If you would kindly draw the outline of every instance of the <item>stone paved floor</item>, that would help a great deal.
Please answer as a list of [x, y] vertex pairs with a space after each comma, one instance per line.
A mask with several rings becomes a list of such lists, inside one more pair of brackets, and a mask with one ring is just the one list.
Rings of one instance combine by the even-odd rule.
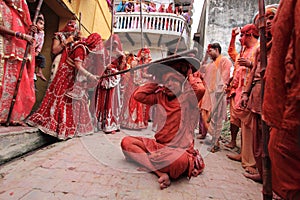
[[56, 143], [31, 153], [23, 157], [0, 166], [0, 200], [15, 199], [30, 200], [53, 199], [73, 200], [80, 199], [96, 200], [100, 199], [145, 200], [143, 199], [166, 200], [190, 200], [199, 199], [204, 200], [209, 199], [224, 200], [257, 200], [262, 199], [261, 191], [262, 185], [246, 179], [243, 175], [243, 170], [240, 163], [229, 160], [226, 156], [228, 150], [223, 149], [219, 152], [213, 154], [207, 152], [207, 145], [196, 140], [196, 146], [200, 151], [205, 160], [206, 168], [202, 174], [189, 180], [182, 178], [178, 181], [174, 181], [170, 187], [164, 190], [160, 190], [157, 181], [157, 177], [153, 174], [137, 171], [137, 166], [131, 163], [125, 161], [120, 148], [120, 142], [123, 137], [128, 134], [133, 135], [142, 135], [151, 137], [154, 133], [150, 130], [138, 131], [129, 131], [123, 130], [115, 135], [106, 135], [101, 132], [96, 133], [92, 135]]

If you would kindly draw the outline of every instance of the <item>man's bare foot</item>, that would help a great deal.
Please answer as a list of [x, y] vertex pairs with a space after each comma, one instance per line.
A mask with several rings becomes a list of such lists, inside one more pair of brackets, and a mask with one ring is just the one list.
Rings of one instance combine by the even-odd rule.
[[39, 72], [35, 75], [40, 78], [44, 81], [48, 81], [47, 80], [41, 72]]
[[226, 147], [232, 149], [236, 147], [236, 141], [230, 141], [229, 143], [224, 145]]
[[253, 174], [247, 173], [242, 174], [247, 178], [252, 180], [256, 182], [260, 182], [261, 184], [262, 180], [262, 179], [259, 173]]
[[272, 194], [273, 198], [271, 199], [276, 200], [285, 200], [283, 199], [274, 192], [273, 191], [273, 196]]
[[235, 154], [229, 154], [225, 155], [230, 159], [238, 162], [241, 162], [241, 155], [239, 154], [233, 155]]
[[160, 185], [160, 189], [164, 189], [171, 185], [171, 182], [169, 177], [168, 174], [164, 173], [163, 175], [159, 177], [158, 181]]
[[250, 166], [246, 166], [248, 167], [245, 167], [245, 171], [250, 174], [258, 174], [257, 170], [256, 169], [256, 168]]

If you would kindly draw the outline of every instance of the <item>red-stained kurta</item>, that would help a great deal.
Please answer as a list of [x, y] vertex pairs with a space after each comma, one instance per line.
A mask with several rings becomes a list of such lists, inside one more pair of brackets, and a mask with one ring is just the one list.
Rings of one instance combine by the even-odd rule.
[[299, 54], [300, 50], [300, 20], [299, 16], [300, 10], [300, 0], [291, 0], [289, 1], [281, 1], [272, 26], [272, 33], [273, 37], [271, 55], [266, 71], [265, 78], [265, 90], [262, 111], [262, 117], [272, 128], [270, 134], [269, 149], [269, 153], [272, 165], [272, 190], [285, 199], [300, 199], [300, 94], [300, 58]]
[[[205, 94], [203, 99], [202, 100], [201, 108], [203, 109], [211, 112], [214, 108], [217, 102], [219, 97], [223, 92], [225, 84], [229, 81], [230, 75], [230, 69], [232, 65], [232, 62], [227, 58], [221, 55], [215, 60], [215, 61], [208, 64], [205, 68], [205, 70], [203, 78], [205, 82], [206, 88]], [[215, 115], [215, 123], [217, 123], [216, 118], [220, 124], [221, 122], [222, 124], [222, 120], [225, 120], [226, 116], [226, 98], [224, 95], [223, 99], [219, 105], [217, 112]]]
[[242, 92], [244, 91], [246, 85], [247, 85], [250, 73], [250, 69], [243, 66], [239, 66], [237, 60], [241, 57], [245, 58], [253, 62], [255, 61], [255, 57], [256, 53], [259, 43], [257, 43], [257, 44], [250, 48], [246, 48], [244, 47], [242, 52], [240, 54], [236, 54], [236, 52], [235, 48], [231, 47], [228, 52], [231, 56], [232, 59], [235, 60], [234, 66], [233, 79], [231, 87], [230, 95], [232, 98], [231, 97], [230, 108], [230, 122], [240, 127], [241, 119], [240, 120], [241, 117], [249, 128], [250, 124], [249, 111], [245, 110], [240, 107], [239, 103], [241, 99]]
[[168, 98], [162, 91], [156, 92], [159, 87], [157, 83], [149, 83], [138, 88], [134, 94], [134, 98], [138, 101], [149, 105], [160, 104], [165, 110], [166, 120], [162, 127], [164, 127], [155, 134], [155, 139], [145, 138], [141, 137], [139, 138], [144, 144], [144, 146], [150, 154], [149, 157], [155, 168], [169, 174], [171, 178], [177, 178], [182, 174], [186, 172], [189, 174], [194, 167], [195, 154], [194, 145], [194, 129], [198, 121], [198, 102], [202, 97], [205, 90], [202, 82], [200, 78], [199, 78], [191, 83], [191, 87], [186, 87], [184, 93], [177, 98], [170, 100]]

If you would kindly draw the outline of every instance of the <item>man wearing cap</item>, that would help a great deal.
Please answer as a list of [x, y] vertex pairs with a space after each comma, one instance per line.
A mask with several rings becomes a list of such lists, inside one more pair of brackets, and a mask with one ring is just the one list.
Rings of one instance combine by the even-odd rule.
[[253, 138], [250, 126], [251, 124], [251, 115], [250, 111], [240, 106], [241, 96], [244, 90], [249, 78], [250, 71], [253, 66], [253, 62], [255, 61], [256, 49], [258, 48], [259, 44], [258, 40], [259, 34], [257, 27], [253, 24], [246, 24], [241, 30], [240, 38], [241, 48], [241, 52], [238, 54], [235, 48], [235, 39], [239, 31], [232, 30], [232, 36], [228, 52], [230, 56], [234, 62], [234, 69], [232, 81], [226, 85], [230, 86], [228, 90], [230, 101], [230, 127], [232, 140], [226, 147], [233, 148], [237, 145], [235, 140], [240, 126], [241, 127], [242, 141], [241, 150], [241, 154], [236, 155], [228, 154], [227, 157], [233, 160], [240, 161], [242, 162], [242, 167], [246, 169], [244, 170], [252, 174], [257, 173], [256, 168], [256, 164], [253, 153]]
[[[212, 146], [209, 150], [212, 152], [216, 152], [220, 149], [219, 144], [219, 138], [221, 133], [223, 120], [225, 120], [226, 116], [226, 96], [222, 94], [224, 94], [224, 90], [225, 84], [229, 81], [230, 75], [230, 70], [232, 63], [229, 59], [221, 54], [222, 49], [219, 43], [213, 43], [208, 45], [207, 54], [211, 58], [211, 62], [206, 65], [202, 71], [204, 75], [203, 76], [206, 87], [205, 94], [201, 103], [201, 113], [203, 118], [204, 124], [208, 119], [209, 113], [211, 117], [210, 125], [211, 125], [208, 131], [212, 136]], [[200, 135], [199, 139], [204, 139], [206, 135]]]
[[[262, 70], [260, 59], [261, 55], [260, 52], [260, 48], [257, 48], [257, 50], [255, 58], [255, 62], [253, 63], [253, 67], [250, 73], [250, 77], [248, 82], [242, 94], [242, 98], [240, 103], [242, 107], [249, 109], [251, 112], [251, 129], [253, 136], [253, 150], [254, 156], [256, 163], [256, 167], [259, 173], [254, 174], [244, 173], [245, 177], [249, 178], [255, 181], [262, 181], [263, 174], [262, 163], [263, 146], [262, 133], [261, 126], [262, 128], [261, 119], [261, 104], [262, 106], [261, 97], [261, 74]], [[269, 60], [272, 44], [272, 35], [271, 31], [273, 20], [275, 16], [277, 9], [277, 4], [275, 5], [271, 5], [266, 7], [265, 17], [266, 23], [266, 38], [267, 42], [266, 47], [266, 53]], [[254, 19], [254, 23], [258, 26], [258, 14]]]
[[198, 120], [198, 111], [197, 106], [205, 91], [203, 84], [199, 76], [193, 73], [199, 68], [200, 64], [198, 60], [191, 57], [180, 57], [164, 61], [160, 64], [152, 64], [149, 69], [148, 72], [153, 74], [160, 83], [147, 83], [136, 90], [133, 95], [137, 101], [150, 105], [158, 104], [164, 109], [164, 113], [157, 113], [165, 116], [166, 121], [161, 121], [159, 125], [162, 128], [155, 134], [154, 139], [141, 137], [126, 136], [121, 143], [122, 150], [126, 158], [134, 161], [146, 168], [157, 175], [161, 190], [167, 187], [171, 184], [170, 179], [176, 179], [182, 175], [186, 175], [190, 178], [192, 176], [196, 176], [202, 172], [204, 167], [204, 163], [198, 151], [194, 149], [194, 130]]

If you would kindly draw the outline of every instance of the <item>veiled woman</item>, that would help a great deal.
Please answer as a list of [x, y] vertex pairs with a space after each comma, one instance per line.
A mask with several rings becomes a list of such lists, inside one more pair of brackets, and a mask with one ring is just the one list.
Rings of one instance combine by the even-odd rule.
[[86, 39], [75, 43], [64, 60], [61, 60], [57, 73], [46, 92], [46, 94], [39, 109], [27, 120], [27, 123], [31, 125], [36, 126], [45, 133], [56, 137], [60, 139], [67, 139], [76, 136], [80, 136], [93, 133], [94, 129], [88, 106], [88, 95], [87, 90], [91, 87], [95, 87], [97, 84], [97, 77], [85, 69], [86, 68], [85, 61], [88, 55], [92, 52], [101, 49], [102, 43], [101, 37], [98, 33], [93, 33]]

